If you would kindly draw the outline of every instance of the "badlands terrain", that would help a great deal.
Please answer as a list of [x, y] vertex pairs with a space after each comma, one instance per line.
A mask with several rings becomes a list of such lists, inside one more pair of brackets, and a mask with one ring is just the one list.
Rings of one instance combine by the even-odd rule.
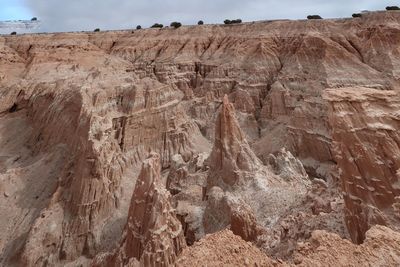
[[400, 260], [400, 110], [400, 11], [366, 13], [355, 19], [253, 22], [234, 25], [209, 25], [127, 31], [37, 34], [0, 37], [0, 266], [373, 266], [399, 266]]

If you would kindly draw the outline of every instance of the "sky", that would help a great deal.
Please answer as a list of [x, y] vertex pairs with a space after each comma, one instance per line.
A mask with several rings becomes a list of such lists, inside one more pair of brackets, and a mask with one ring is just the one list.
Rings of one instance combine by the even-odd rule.
[[25, 19], [30, 18], [31, 15], [31, 11], [26, 4], [26, 2], [22, 0], [0, 0], [0, 20], [17, 19]]
[[41, 22], [40, 32], [76, 31], [91, 30], [98, 28], [105, 30], [112, 29], [124, 29], [135, 28], [137, 24], [147, 28], [157, 22], [168, 26], [171, 21], [178, 21], [184, 24], [196, 24], [198, 20], [202, 20], [206, 23], [221, 23], [225, 19], [233, 19], [240, 18], [244, 21], [279, 19], [302, 19], [311, 14], [318, 14], [325, 18], [349, 17], [353, 13], [365, 10], [381, 10], [390, 5], [400, 5], [400, 0], [285, 0], [0, 0], [0, 21], [19, 19], [25, 19], [29, 20], [33, 17], [37, 17]]

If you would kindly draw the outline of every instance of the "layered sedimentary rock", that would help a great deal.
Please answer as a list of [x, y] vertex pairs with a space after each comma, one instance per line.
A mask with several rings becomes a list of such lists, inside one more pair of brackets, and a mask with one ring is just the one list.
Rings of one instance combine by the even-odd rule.
[[[226, 94], [223, 99], [222, 106], [215, 124], [215, 133], [214, 146], [208, 160], [210, 167], [210, 174], [207, 180], [207, 188], [218, 186], [224, 189], [227, 189], [247, 184], [252, 180], [255, 172], [262, 171], [262, 163], [257, 157], [251, 149], [242, 131], [236, 118], [234, 109]], [[269, 174], [265, 173], [266, 177]]]
[[[294, 167], [289, 163], [280, 165], [280, 171], [288, 174], [280, 177], [274, 174], [268, 167], [263, 165], [251, 149], [242, 131], [236, 118], [235, 111], [227, 96], [224, 96], [221, 108], [216, 121], [214, 145], [207, 162], [210, 167], [207, 179], [206, 195], [207, 203], [204, 214], [203, 224], [206, 233], [214, 232], [223, 229], [229, 225], [234, 233], [240, 235], [243, 239], [255, 241], [262, 231], [260, 225], [267, 227], [273, 226], [281, 215], [293, 205], [304, 197], [309, 183], [308, 178], [301, 163], [292, 157], [293, 162], [299, 164]], [[296, 168], [300, 169], [300, 173], [297, 172]]]
[[174, 206], [176, 209], [177, 215], [183, 226], [186, 240], [189, 245], [193, 244], [197, 240], [201, 238], [204, 234], [202, 223], [202, 219], [205, 206], [204, 196], [206, 192], [205, 187], [208, 172], [207, 168], [204, 164], [205, 159], [207, 159], [209, 153], [205, 152], [193, 156], [193, 158], [186, 163], [180, 155], [173, 155], [171, 165], [166, 181], [166, 186], [173, 196], [172, 198]]
[[113, 255], [109, 255], [98, 258], [94, 266], [125, 266], [134, 261], [138, 262], [142, 266], [173, 266], [177, 257], [186, 246], [181, 223], [175, 216], [175, 212], [171, 205], [170, 195], [163, 184], [161, 178], [160, 169], [161, 171], [160, 159], [158, 154], [152, 154], [148, 159], [143, 162], [142, 169], [136, 182], [135, 188], [133, 192], [128, 215], [128, 220], [125, 227], [120, 247], [115, 251]]
[[[21, 145], [29, 141], [30, 135], [33, 130], [24, 111], [16, 111], [9, 116], [1, 118], [0, 129], [0, 144], [1, 148], [0, 157], [0, 182], [1, 198], [0, 202], [1, 218], [0, 226], [2, 230], [0, 237], [0, 261], [3, 261], [18, 251], [24, 246], [25, 242], [24, 236], [36, 218], [40, 216], [43, 209], [49, 204], [49, 200], [54, 191], [57, 187], [57, 181], [56, 174], [62, 171], [66, 158], [67, 158], [64, 146], [57, 146], [46, 153], [32, 155], [30, 149]], [[0, 264], [6, 266], [8, 264]]]
[[[189, 140], [195, 140], [197, 128], [187, 118], [179, 106], [179, 92], [170, 88], [163, 86], [152, 80], [144, 80], [140, 85], [125, 89], [117, 96], [116, 109], [111, 117], [106, 98], [100, 94], [95, 94], [90, 112], [84, 109], [77, 114], [60, 109], [58, 116], [51, 113], [44, 114], [42, 120], [47, 122], [39, 134], [43, 135], [43, 147], [50, 141], [68, 144], [69, 152], [74, 156], [65, 167], [66, 173], [61, 174], [59, 186], [52, 198], [51, 204], [48, 208], [48, 213], [58, 213], [57, 218], [44, 216], [38, 218], [30, 232], [24, 255], [25, 262], [36, 262], [43, 257], [43, 252], [48, 250], [36, 245], [40, 241], [45, 248], [49, 242], [57, 245], [49, 251], [48, 257], [55, 260], [72, 259], [81, 254], [93, 256], [101, 242], [99, 225], [111, 215], [113, 209], [119, 208], [124, 197], [119, 187], [123, 179], [124, 171], [138, 162], [152, 149], [160, 152], [162, 165], [168, 166], [171, 154], [181, 153], [185, 158], [191, 158], [191, 149], [196, 145]], [[55, 135], [54, 130], [63, 126], [64, 120], [72, 121], [71, 128], [72, 132], [64, 131], [65, 137], [59, 134]], [[50, 102], [50, 106], [73, 108], [73, 103], [67, 101], [61, 102], [61, 98], [58, 104]], [[54, 223], [58, 225], [56, 229], [48, 229]], [[68, 233], [67, 237], [60, 236], [60, 232]], [[76, 103], [79, 112], [80, 105], [86, 105], [80, 102]], [[48, 239], [48, 233], [52, 233], [55, 237]], [[40, 123], [41, 119], [37, 118], [34, 123]], [[52, 140], [53, 136], [63, 140]], [[78, 140], [70, 139], [79, 136]], [[106, 110], [98, 110], [100, 106]], [[80, 94], [76, 91], [77, 99]]]
[[[173, 201], [188, 241], [193, 242], [205, 234], [202, 223], [208, 201], [229, 197], [229, 202], [251, 209], [250, 213], [226, 213], [221, 227], [230, 227], [236, 232], [253, 239], [253, 218], [261, 228], [273, 231], [274, 248], [266, 251], [283, 255], [288, 247], [293, 252], [296, 240], [306, 239], [314, 229], [326, 229], [347, 238], [340, 215], [343, 201], [337, 187], [345, 192], [346, 216], [353, 240], [359, 242], [370, 225], [379, 222], [395, 228], [399, 207], [396, 181], [396, 147], [390, 139], [395, 139], [393, 129], [382, 130], [375, 124], [383, 121], [378, 115], [356, 122], [353, 115], [334, 114], [332, 106], [339, 105], [345, 110], [353, 110], [341, 100], [336, 102], [322, 96], [327, 88], [339, 91], [348, 87], [365, 87], [389, 94], [399, 89], [399, 50], [400, 12], [371, 12], [354, 19], [299, 21], [282, 20], [245, 23], [238, 25], [209, 25], [93, 33], [59, 33], [35, 35], [0, 36], [0, 244], [2, 265], [20, 264], [27, 265], [63, 265], [78, 259], [90, 260], [100, 252], [113, 250], [120, 239], [127, 216], [132, 191], [141, 161], [152, 151], [159, 153], [161, 165], [173, 195]], [[231, 168], [214, 156], [217, 168], [202, 164], [203, 152], [209, 152], [214, 139], [227, 146], [222, 151]], [[372, 147], [360, 164], [345, 159], [336, 149], [343, 141], [352, 153], [358, 153], [358, 147]], [[235, 109], [236, 127], [228, 117], [222, 119], [218, 117], [222, 97], [226, 94]], [[391, 127], [395, 128], [394, 101], [390, 104], [376, 107]], [[325, 182], [305, 194], [306, 186], [295, 187], [305, 178], [304, 169], [312, 180], [315, 176]], [[202, 191], [206, 177], [217, 175], [211, 184], [222, 186], [206, 201], [201, 201], [212, 188]], [[356, 113], [375, 108], [375, 104], [367, 108], [369, 101], [379, 103], [368, 96]], [[232, 131], [236, 138], [215, 138], [216, 131]], [[258, 184], [233, 190], [234, 186], [253, 181], [256, 176]], [[171, 162], [177, 153], [182, 159], [182, 165], [174, 166]], [[214, 127], [217, 120], [226, 122], [226, 128]], [[377, 147], [375, 140], [380, 140], [382, 148]], [[237, 224], [246, 226], [237, 232]], [[381, 159], [373, 159], [372, 152]]]
[[132, 196], [132, 200], [129, 212], [125, 235], [122, 247], [124, 257], [130, 258], [135, 257], [146, 266], [167, 266], [172, 265], [179, 254], [186, 245], [181, 224], [175, 216], [174, 211], [170, 202], [170, 195], [162, 183], [160, 173], [161, 168], [158, 155], [153, 155], [150, 159], [144, 162], [141, 173], [138, 178], [136, 186]]
[[[23, 121], [27, 131], [22, 139], [8, 139], [17, 149], [2, 152], [17, 157], [23, 153], [41, 159], [45, 153], [49, 155], [47, 161], [37, 161], [36, 167], [31, 160], [8, 164], [4, 167], [11, 172], [21, 164], [38, 170], [37, 175], [43, 177], [43, 182], [50, 184], [47, 190], [40, 189], [32, 199], [40, 199], [44, 205], [35, 204], [40, 210], [24, 212], [30, 205], [21, 206], [21, 214], [1, 224], [6, 228], [21, 225], [15, 234], [22, 237], [18, 242], [2, 244], [8, 262], [15, 253], [22, 253], [22, 261], [27, 265], [35, 265], [45, 262], [55, 264], [60, 261], [71, 261], [82, 255], [93, 257], [100, 250], [113, 244], [121, 226], [119, 222], [126, 217], [130, 194], [129, 190], [133, 187], [134, 179], [127, 179], [127, 174], [131, 173], [151, 149], [160, 153], [162, 167], [169, 167], [171, 155], [180, 154], [186, 159], [191, 159], [193, 151], [205, 150], [208, 145], [196, 126], [185, 113], [180, 101], [183, 95], [175, 86], [162, 84], [151, 78], [138, 78], [135, 74], [120, 72], [118, 68], [127, 68], [129, 63], [113, 58], [89, 43], [84, 38], [68, 39], [68, 35], [60, 34], [54, 41], [40, 40], [27, 36], [22, 44], [32, 44], [27, 49], [21, 46], [10, 48], [19, 57], [21, 62], [31, 61], [23, 76], [13, 80], [8, 71], [2, 85], [10, 89], [2, 91], [2, 123]], [[6, 205], [2, 206], [2, 213], [6, 214], [13, 205], [18, 207], [21, 200], [14, 198]], [[28, 185], [27, 174], [19, 177], [21, 186]], [[53, 160], [55, 168], [48, 166], [51, 173], [46, 174], [45, 167]], [[11, 241], [13, 237], [5, 237], [3, 242]], [[116, 208], [118, 213], [110, 217]]]
[[330, 113], [329, 119], [332, 131], [335, 158], [337, 162], [346, 207], [345, 211], [346, 223], [353, 241], [359, 243], [363, 242], [367, 230], [374, 224], [389, 225], [398, 228], [400, 222], [393, 205], [400, 194], [400, 179], [399, 175], [400, 161], [400, 137], [398, 133], [400, 126], [399, 120], [400, 96], [397, 91], [384, 91], [360, 87], [349, 88], [331, 89], [326, 91], [325, 97], [330, 103]]
[[223, 229], [230, 225], [232, 230], [247, 240], [256, 240], [258, 233], [258, 226], [252, 208], [247, 205], [241, 196], [235, 196], [232, 192], [249, 187], [259, 180], [267, 186], [269, 173], [265, 169], [261, 162], [252, 151], [240, 127], [235, 115], [235, 111], [226, 94], [223, 99], [221, 108], [215, 124], [215, 136], [213, 149], [206, 163], [210, 166], [205, 189], [205, 195], [207, 199], [207, 205], [205, 209], [203, 223], [205, 232], [210, 233]]

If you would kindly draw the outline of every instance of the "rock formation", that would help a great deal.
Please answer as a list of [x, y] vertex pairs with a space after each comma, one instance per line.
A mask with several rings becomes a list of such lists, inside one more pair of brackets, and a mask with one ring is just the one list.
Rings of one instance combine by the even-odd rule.
[[343, 198], [329, 187], [328, 183], [315, 177], [304, 198], [300, 199], [298, 203], [294, 205], [282, 215], [274, 225], [264, 231], [257, 241], [258, 246], [268, 255], [273, 258], [291, 261], [293, 254], [298, 248], [298, 244], [305, 242], [311, 237], [313, 231], [323, 229], [328, 232], [337, 234], [341, 238], [350, 239], [345, 223], [343, 214], [344, 206]]
[[[128, 67], [128, 63], [113, 59], [102, 51], [78, 39], [67, 41], [61, 37], [54, 43], [28, 40], [24, 42], [33, 42], [29, 56], [32, 63], [24, 79], [15, 80], [8, 91], [2, 91], [4, 104], [1, 109], [5, 112], [5, 122], [20, 121], [29, 129], [22, 139], [9, 140], [19, 149], [12, 148], [9, 153], [17, 158], [20, 153], [31, 154], [36, 157], [38, 174], [49, 184], [48, 190], [39, 189], [32, 198], [41, 199], [44, 206], [36, 204], [40, 209], [26, 216], [22, 213], [12, 220], [5, 222], [4, 227], [9, 227], [20, 219], [24, 221], [17, 233], [27, 239], [7, 247], [10, 253], [21, 251], [24, 245], [23, 262], [27, 265], [43, 262], [54, 264], [59, 261], [71, 261], [82, 255], [93, 257], [99, 250], [114, 242], [104, 242], [104, 234], [116, 231], [121, 227], [114, 223], [126, 217], [129, 198], [126, 192], [133, 186], [134, 180], [127, 180], [127, 174], [152, 150], [160, 152], [162, 167], [168, 167], [172, 155], [179, 153], [186, 159], [191, 159], [194, 150], [200, 152], [208, 147], [207, 141], [201, 136], [196, 125], [188, 118], [179, 102], [183, 95], [176, 87], [162, 84], [151, 78], [139, 78], [126, 72], [121, 74], [117, 69], [121, 67]], [[63, 42], [76, 42], [81, 49], [75, 50], [68, 57], [64, 57]], [[13, 165], [6, 165], [10, 170], [33, 163], [28, 159], [27, 163], [22, 160]], [[47, 175], [45, 170], [47, 162], [51, 161], [52, 154], [55, 167], [49, 167], [52, 172]], [[10, 199], [10, 205], [18, 206], [19, 199]], [[65, 83], [60, 76], [61, 71], [70, 81]], [[23, 187], [27, 182], [23, 175], [20, 182]], [[110, 218], [114, 209], [118, 209], [117, 216]], [[44, 154], [48, 154], [46, 162], [40, 160]], [[48, 76], [41, 76], [43, 71], [48, 72]], [[8, 211], [6, 205], [2, 212]], [[56, 69], [61, 63], [62, 69]], [[114, 227], [109, 230], [102, 227]], [[43, 198], [38, 195], [44, 193]], [[106, 238], [119, 238], [110, 236]]]
[[[191, 158], [192, 141], [196, 136], [196, 126], [190, 122], [180, 109], [178, 102], [179, 93], [150, 80], [144, 80], [141, 86], [126, 89], [117, 97], [115, 118], [111, 117], [106, 112], [108, 104], [100, 93], [94, 96], [94, 106], [73, 101], [81, 100], [81, 93], [72, 93], [69, 101], [61, 99], [48, 103], [52, 107], [57, 107], [59, 113], [38, 114], [39, 118], [34, 118], [35, 123], [43, 122], [41, 131], [39, 135], [43, 136], [43, 146], [60, 143], [66, 143], [70, 152], [73, 156], [65, 167], [66, 172], [60, 175], [60, 182], [46, 213], [58, 213], [57, 218], [49, 217], [39, 217], [30, 232], [24, 254], [27, 264], [46, 258], [42, 256], [47, 246], [47, 233], [52, 233], [56, 238], [50, 243], [55, 244], [55, 248], [48, 252], [51, 259], [69, 260], [74, 258], [78, 255], [84, 254], [90, 257], [95, 255], [100, 243], [100, 225], [110, 217], [112, 209], [119, 208], [125, 197], [119, 187], [124, 178], [124, 170], [136, 165], [151, 149], [160, 152], [162, 166], [169, 166], [170, 156], [180, 152], [186, 158]], [[59, 128], [64, 121], [72, 121], [71, 132], [65, 131], [65, 136], [53, 134], [54, 129]], [[79, 113], [62, 110], [61, 106], [72, 110], [75, 103]], [[93, 111], [88, 111], [88, 107], [99, 110], [97, 114], [93, 116]], [[57, 228], [49, 230], [48, 225], [57, 224]], [[79, 105], [84, 105], [84, 109], [79, 112]], [[38, 242], [43, 243], [43, 247], [38, 246]], [[69, 233], [63, 237], [61, 233]], [[74, 140], [75, 135], [80, 139]], [[134, 104], [128, 102], [132, 99]]]
[[166, 186], [169, 191], [174, 195], [182, 191], [182, 187], [184, 186], [185, 180], [187, 180], [187, 176], [189, 175], [187, 167], [181, 155], [177, 154], [172, 157], [172, 158], [170, 170], [169, 174], [167, 178]]
[[347, 240], [342, 239], [335, 234], [329, 233], [325, 231], [314, 231], [311, 238], [308, 242], [301, 244], [294, 260], [297, 266], [397, 266], [400, 261], [400, 237], [399, 233], [382, 226], [373, 226], [366, 234], [366, 238], [364, 243], [360, 245], [356, 245]]
[[159, 155], [153, 153], [148, 159], [143, 162], [142, 169], [136, 182], [132, 197], [128, 215], [128, 220], [125, 227], [120, 247], [111, 255], [100, 257], [94, 265], [103, 266], [125, 266], [136, 260], [142, 266], [172, 266], [177, 257], [186, 246], [182, 226], [176, 216], [170, 202], [170, 195], [162, 183], [160, 172], [161, 168]]
[[233, 234], [230, 230], [225, 230], [220, 232], [206, 236], [201, 240], [192, 246], [187, 248], [178, 259], [177, 266], [191, 266], [189, 265], [198, 266], [242, 266], [275, 266], [274, 261], [270, 259], [264, 254], [250, 243], [246, 242], [238, 236]]
[[208, 173], [207, 168], [204, 164], [205, 159], [207, 158], [209, 153], [204, 152], [193, 156], [194, 157], [189, 161], [185, 162], [181, 156], [177, 154], [172, 157], [172, 160], [168, 175], [166, 179], [166, 186], [172, 195], [172, 201], [176, 211], [177, 215], [183, 226], [186, 240], [188, 245], [192, 244], [203, 236], [204, 232], [202, 224], [202, 220], [205, 206], [205, 202], [203, 200], [205, 192], [204, 187]]
[[301, 184], [304, 180], [308, 179], [308, 175], [303, 166], [301, 162], [296, 158], [288, 151], [284, 148], [275, 154], [277, 155], [271, 154], [269, 158], [269, 163], [272, 167], [275, 174], [286, 180], [291, 182], [296, 183], [300, 182]]
[[[159, 154], [162, 178], [172, 195], [171, 201], [188, 243], [192, 244], [206, 234], [228, 228], [257, 245], [271, 257], [291, 260], [299, 242], [306, 242], [314, 230], [324, 230], [359, 243], [363, 241], [367, 230], [375, 224], [383, 224], [395, 230], [399, 229], [398, 146], [397, 130], [399, 77], [400, 12], [366, 12], [359, 18], [333, 19], [309, 21], [279, 20], [226, 25], [183, 26], [178, 29], [171, 28], [97, 32], [30, 34], [0, 37], [0, 265], [48, 266], [88, 265], [95, 256], [118, 249], [128, 214], [133, 190], [141, 162], [153, 151]], [[141, 263], [132, 259], [132, 265]]]
[[210, 167], [210, 176], [207, 181], [207, 189], [216, 186], [223, 188], [230, 188], [234, 186], [239, 186], [248, 183], [254, 173], [262, 169], [262, 163], [256, 156], [251, 149], [242, 131], [236, 118], [234, 109], [226, 94], [223, 99], [222, 106], [215, 124], [215, 133], [214, 146], [208, 160]]
[[356, 244], [364, 241], [366, 231], [374, 224], [389, 225], [396, 228], [400, 227], [400, 223], [393, 206], [395, 200], [400, 194], [400, 179], [399, 175], [400, 161], [399, 157], [400, 153], [400, 138], [398, 131], [400, 126], [398, 108], [399, 110], [400, 97], [397, 91], [384, 91], [361, 87], [343, 88], [339, 90], [332, 89], [326, 91], [326, 99], [331, 102], [330, 111], [330, 123], [333, 131], [332, 135], [334, 143], [334, 154], [338, 165], [342, 189], [346, 206], [345, 213], [347, 226], [352, 239]]
[[236, 235], [240, 236], [242, 238], [246, 241], [256, 241], [258, 237], [262, 232], [263, 230], [261, 226], [257, 224], [257, 220], [251, 208], [245, 205], [241, 205], [235, 209], [231, 210], [230, 227], [231, 231]]
[[293, 262], [285, 262], [281, 260], [276, 261], [268, 257], [251, 244], [246, 242], [228, 230], [209, 235], [185, 250], [178, 259], [177, 266], [197, 265], [218, 266], [224, 265], [237, 266], [336, 266], [397, 266], [400, 261], [400, 237], [399, 233], [382, 226], [374, 226], [367, 232], [365, 242], [361, 245], [354, 244], [347, 240], [340, 238], [338, 235], [319, 230], [314, 231], [310, 239], [305, 242], [300, 243]]
[[[234, 233], [240, 235], [243, 239], [255, 241], [262, 231], [259, 225], [270, 226], [274, 225], [276, 221], [287, 209], [304, 196], [309, 182], [301, 163], [292, 156], [290, 162], [281, 165], [277, 163], [276, 168], [281, 167], [280, 172], [287, 174], [280, 177], [273, 174], [257, 157], [251, 149], [237, 121], [234, 108], [225, 94], [216, 123], [214, 145], [207, 163], [210, 167], [207, 179], [207, 205], [205, 209], [203, 222], [205, 232], [210, 233], [224, 229], [229, 225]], [[288, 185], [294, 180], [291, 187]], [[292, 188], [298, 192], [290, 191]]]

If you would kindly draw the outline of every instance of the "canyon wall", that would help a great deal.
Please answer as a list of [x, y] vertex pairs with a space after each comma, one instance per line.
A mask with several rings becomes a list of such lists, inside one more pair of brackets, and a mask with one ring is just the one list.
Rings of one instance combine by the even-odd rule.
[[367, 230], [374, 224], [388, 225], [397, 228], [399, 220], [398, 208], [395, 204], [399, 202], [400, 189], [399, 170], [400, 140], [398, 135], [399, 123], [399, 94], [395, 91], [384, 91], [360, 87], [353, 88], [329, 89], [325, 91], [325, 98], [331, 103], [329, 115], [332, 131], [334, 154], [339, 170], [339, 174], [346, 207], [345, 211], [346, 223], [353, 241], [359, 243], [363, 242]]
[[[326, 231], [346, 225], [353, 242], [363, 242], [367, 229], [377, 223], [396, 228], [398, 223], [399, 200], [398, 175], [397, 108], [400, 73], [400, 12], [371, 12], [354, 19], [302, 21], [287, 20], [252, 22], [235, 25], [209, 25], [127, 31], [34, 34], [30, 35], [0, 36], [0, 186], [2, 192], [0, 210], [0, 244], [2, 264], [34, 266], [41, 264], [56, 265], [74, 261], [80, 258], [91, 259], [100, 253], [116, 249], [127, 220], [130, 201], [141, 163], [152, 152], [158, 153], [164, 176], [171, 170], [169, 189], [182, 191], [171, 198], [185, 227], [186, 240], [194, 241], [206, 234], [199, 223], [207, 204], [201, 191], [209, 175], [218, 166], [218, 157], [210, 163], [202, 163], [212, 148], [216, 133], [226, 131], [215, 126], [224, 96], [234, 105], [235, 126], [226, 129], [246, 144], [246, 154], [251, 155], [251, 168], [257, 167], [278, 181], [288, 196], [287, 211], [274, 214], [274, 208], [265, 210], [250, 201], [250, 205], [262, 228], [275, 227], [272, 231], [281, 232], [278, 241], [297, 231], [298, 222], [280, 227], [278, 222], [288, 222], [295, 211], [312, 222], [319, 221]], [[324, 188], [311, 194], [298, 193], [295, 182], [307, 179], [323, 179]], [[239, 167], [215, 173], [215, 181], [235, 181], [234, 176], [243, 169]], [[177, 155], [183, 159], [180, 177], [172, 173]], [[251, 214], [234, 213], [232, 221], [241, 224], [244, 217], [253, 218]], [[243, 149], [242, 143], [232, 148], [228, 141], [228, 152]], [[345, 205], [343, 220], [339, 215], [342, 197]], [[335, 225], [330, 224], [324, 214], [335, 218]], [[292, 210], [293, 202], [305, 204]], [[294, 234], [292, 240], [295, 244], [300, 234]], [[347, 237], [345, 232], [340, 230], [341, 237]]]

